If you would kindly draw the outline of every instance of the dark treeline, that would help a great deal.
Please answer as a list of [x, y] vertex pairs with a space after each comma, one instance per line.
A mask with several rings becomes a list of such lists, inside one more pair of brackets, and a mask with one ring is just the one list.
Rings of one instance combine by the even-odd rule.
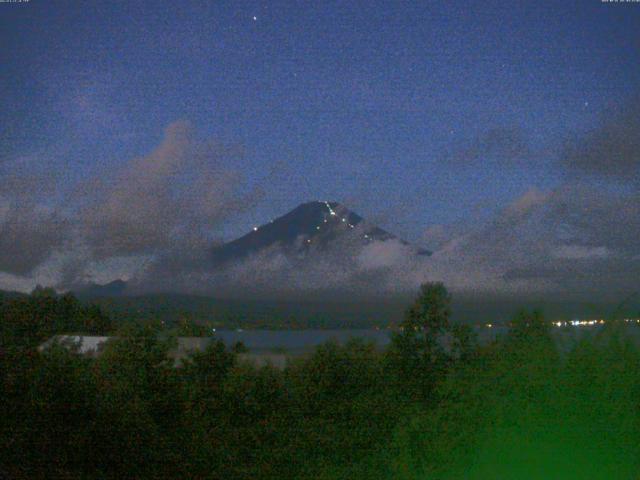
[[[176, 368], [166, 354], [176, 340], [157, 324], [129, 323], [116, 332], [118, 339], [109, 343], [99, 358], [85, 358], [61, 346], [39, 353], [36, 347], [53, 334], [75, 332], [113, 335], [113, 326], [98, 308], [81, 306], [74, 298], [40, 290], [28, 296], [0, 301], [1, 338], [0, 351], [1, 383], [0, 470], [7, 478], [86, 478], [339, 479], [637, 478], [640, 455], [640, 352], [624, 338], [620, 326], [612, 322], [596, 337], [579, 342], [568, 354], [558, 352], [545, 322], [539, 313], [523, 313], [513, 320], [509, 333], [489, 345], [478, 346], [470, 329], [450, 323], [450, 296], [441, 284], [426, 284], [406, 313], [402, 328], [384, 353], [359, 340], [343, 346], [330, 343], [320, 346], [312, 355], [292, 361], [284, 370], [251, 366], [218, 341]], [[449, 349], [438, 338], [452, 336]]]
[[404, 298], [374, 303], [357, 301], [337, 301], [333, 298], [326, 301], [307, 301], [291, 299], [281, 301], [224, 299], [201, 296], [178, 294], [149, 294], [137, 296], [89, 297], [81, 296], [81, 301], [98, 305], [118, 323], [133, 317], [139, 320], [163, 321], [165, 325], [174, 325], [184, 319], [207, 319], [211, 326], [218, 329], [291, 330], [314, 329], [347, 329], [370, 328], [374, 326], [385, 327], [400, 320], [407, 302]]

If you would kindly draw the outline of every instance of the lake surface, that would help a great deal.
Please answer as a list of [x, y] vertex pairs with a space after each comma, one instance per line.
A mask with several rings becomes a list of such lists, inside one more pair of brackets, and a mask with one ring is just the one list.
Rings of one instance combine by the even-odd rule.
[[[344, 329], [342, 330], [254, 330], [232, 331], [226, 330], [216, 331], [213, 335], [223, 341], [230, 346], [237, 342], [242, 342], [251, 352], [284, 351], [294, 354], [311, 351], [317, 346], [330, 341], [345, 344], [349, 339], [356, 338], [371, 342], [381, 349], [390, 343], [392, 330], [362, 329]], [[552, 335], [561, 350], [566, 351], [582, 338], [592, 336], [602, 331], [603, 325], [589, 326], [552, 328]], [[478, 327], [474, 329], [478, 336], [479, 344], [488, 344], [499, 336], [507, 333], [508, 327], [495, 326], [491, 328]], [[640, 328], [634, 324], [625, 326], [625, 334], [635, 343], [640, 345]]]
[[241, 341], [250, 351], [264, 351], [283, 350], [294, 353], [312, 350], [319, 345], [331, 341], [344, 344], [353, 338], [359, 338], [373, 343], [381, 348], [390, 343], [390, 331], [386, 330], [364, 329], [346, 329], [342, 330], [255, 330], [231, 331], [227, 330], [217, 331], [212, 335], [222, 340], [229, 346]]

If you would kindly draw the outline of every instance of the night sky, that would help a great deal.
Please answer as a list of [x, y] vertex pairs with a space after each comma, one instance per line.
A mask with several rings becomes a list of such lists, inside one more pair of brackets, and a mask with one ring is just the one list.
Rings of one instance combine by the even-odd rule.
[[[85, 258], [95, 279], [103, 280], [134, 258], [171, 250], [183, 236], [158, 230], [143, 235], [160, 239], [152, 245], [100, 246], [86, 230], [122, 239], [121, 224], [113, 221], [123, 204], [134, 211], [140, 203], [144, 218], [159, 206], [134, 200], [124, 177], [142, 186], [146, 201], [172, 177], [169, 187], [204, 196], [208, 188], [222, 188], [222, 194], [179, 204], [193, 213], [186, 225], [173, 218], [177, 230], [197, 224], [199, 211], [209, 239], [231, 239], [311, 199], [339, 201], [366, 218], [415, 243], [469, 257], [475, 255], [489, 262], [486, 269], [507, 282], [544, 278], [543, 285], [577, 275], [567, 271], [562, 261], [613, 261], [630, 268], [618, 288], [631, 289], [640, 256], [635, 205], [638, 188], [638, 87], [640, 83], [640, 3], [483, 1], [249, 2], [64, 2], [31, 0], [27, 3], [0, 3], [1, 43], [0, 175], [8, 179], [0, 190], [0, 230], [6, 251], [25, 234], [31, 262], [0, 258], [0, 287], [30, 288], [36, 282], [58, 277], [58, 271], [86, 273], [87, 265], [69, 265], [68, 258]], [[146, 164], [135, 165], [136, 159], [162, 158], [186, 142], [185, 155], [199, 157], [177, 176], [170, 168], [148, 181]], [[598, 236], [613, 217], [622, 234], [604, 238]], [[521, 222], [512, 216], [523, 207], [543, 205]], [[210, 167], [210, 180], [192, 189], [189, 182]], [[584, 271], [574, 290], [596, 285]], [[215, 168], [198, 162], [215, 150]], [[459, 285], [473, 290], [473, 273]], [[615, 264], [598, 264], [599, 271], [611, 272]], [[518, 223], [508, 234], [501, 233], [510, 220]], [[522, 242], [510, 238], [516, 230], [528, 238]], [[71, 241], [59, 227], [75, 230]], [[512, 251], [514, 242], [529, 249]], [[472, 249], [459, 246], [472, 240]]]

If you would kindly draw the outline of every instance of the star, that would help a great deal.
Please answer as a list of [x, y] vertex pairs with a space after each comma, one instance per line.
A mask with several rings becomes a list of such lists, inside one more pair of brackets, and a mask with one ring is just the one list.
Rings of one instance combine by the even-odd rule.
[[252, 17], [253, 21], [257, 21], [257, 16], [254, 16]]

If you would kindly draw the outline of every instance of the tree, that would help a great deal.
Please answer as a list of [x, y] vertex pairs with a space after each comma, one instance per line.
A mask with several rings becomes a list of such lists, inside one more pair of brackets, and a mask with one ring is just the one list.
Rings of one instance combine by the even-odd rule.
[[442, 347], [441, 338], [444, 334], [450, 331], [451, 297], [444, 285], [438, 282], [421, 284], [419, 293], [413, 304], [409, 307], [401, 324], [401, 332], [392, 336], [392, 343], [389, 354], [392, 365], [398, 372], [401, 382], [405, 383], [413, 394], [423, 398], [430, 396], [433, 387], [437, 379], [441, 377], [449, 360], [449, 356]]
[[206, 337], [210, 336], [211, 327], [205, 324], [196, 323], [194, 320], [188, 317], [181, 317], [178, 322], [176, 331], [178, 336], [185, 337]]
[[[305, 472], [304, 478], [323, 478], [316, 470], [323, 471], [328, 464], [339, 465], [351, 465], [360, 460], [364, 454], [382, 444], [395, 426], [402, 403], [395, 394], [393, 382], [388, 379], [381, 355], [372, 343], [353, 338], [344, 345], [332, 342], [319, 345], [311, 356], [295, 361], [288, 366], [285, 372], [285, 380], [290, 402], [285, 414], [283, 439], [287, 440], [282, 457], [288, 459], [288, 468]], [[291, 470], [273, 478], [299, 478]]]
[[469, 325], [456, 324], [452, 326], [451, 332], [452, 334], [452, 340], [451, 351], [453, 356], [461, 361], [465, 362], [469, 361], [478, 348], [477, 335]]
[[180, 467], [180, 418], [181, 398], [178, 377], [169, 354], [170, 350], [175, 347], [175, 339], [171, 337], [163, 338], [160, 334], [161, 326], [157, 323], [141, 323], [124, 326], [118, 333], [116, 338], [108, 342], [103, 352], [95, 361], [93, 373], [97, 390], [96, 399], [97, 416], [91, 436], [95, 442], [95, 446], [90, 453], [96, 469], [104, 473], [104, 478], [158, 478], [162, 471], [167, 477], [181, 478], [176, 469]]
[[57, 295], [53, 289], [45, 289], [40, 287], [35, 289], [31, 295], [11, 298], [0, 304], [0, 344], [5, 348], [31, 349], [36, 347], [52, 336], [58, 334], [78, 333], [89, 334], [107, 334], [113, 329], [111, 319], [96, 305], [85, 306], [71, 294]]
[[512, 321], [509, 331], [509, 337], [514, 340], [545, 339], [550, 337], [550, 326], [544, 319], [542, 312], [535, 310], [530, 313], [525, 310], [521, 310]]

